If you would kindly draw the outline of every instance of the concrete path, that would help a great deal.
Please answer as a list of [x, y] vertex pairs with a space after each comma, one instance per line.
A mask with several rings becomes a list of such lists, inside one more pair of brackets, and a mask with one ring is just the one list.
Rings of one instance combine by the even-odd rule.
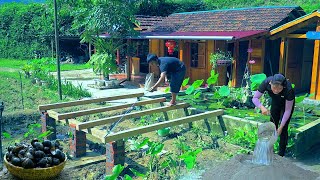
[[[80, 86], [85, 89], [89, 91], [92, 95], [93, 98], [103, 97], [110, 96], [122, 95], [136, 93], [144, 92], [146, 96], [151, 96], [165, 94], [165, 93], [161, 91], [149, 92], [145, 91], [144, 88], [141, 88], [134, 84], [130, 82], [125, 82], [121, 85], [125, 86], [123, 88], [107, 89], [102, 90], [90, 87], [87, 85], [94, 84], [94, 79], [99, 79], [99, 76], [95, 75], [95, 73], [91, 70], [93, 69], [86, 69], [84, 70], [62, 71], [61, 73], [61, 77], [62, 81], [68, 81], [72, 83], [72, 84], [76, 86]], [[128, 99], [112, 101], [114, 103], [131, 103], [136, 101], [138, 99], [134, 98], [130, 98], [132, 99]], [[57, 76], [57, 72], [53, 72], [52, 75]]]

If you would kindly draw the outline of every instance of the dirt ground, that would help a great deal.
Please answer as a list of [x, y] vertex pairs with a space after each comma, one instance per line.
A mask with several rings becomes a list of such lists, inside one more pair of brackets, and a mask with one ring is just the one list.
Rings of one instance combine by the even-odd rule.
[[252, 155], [245, 155], [241, 154], [243, 155], [238, 155], [231, 159], [232, 160], [227, 161], [221, 165], [211, 169], [207, 170], [203, 175], [203, 180], [213, 180], [211, 179], [220, 180], [253, 180], [257, 179], [262, 180], [268, 180], [272, 179], [277, 180], [299, 180], [306, 179], [311, 180], [316, 179], [320, 179], [319, 174], [311, 171], [306, 170], [293, 164], [289, 159], [278, 156], [275, 156], [273, 163], [270, 165], [256, 165], [251, 163]]

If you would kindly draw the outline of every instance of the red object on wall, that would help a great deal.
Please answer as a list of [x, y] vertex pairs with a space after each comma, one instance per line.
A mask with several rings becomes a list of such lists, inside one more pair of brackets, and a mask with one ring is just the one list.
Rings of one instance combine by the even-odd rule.
[[168, 40], [165, 44], [165, 45], [168, 49], [168, 53], [171, 55], [172, 55], [174, 51], [174, 47], [176, 46], [176, 42], [173, 40]]

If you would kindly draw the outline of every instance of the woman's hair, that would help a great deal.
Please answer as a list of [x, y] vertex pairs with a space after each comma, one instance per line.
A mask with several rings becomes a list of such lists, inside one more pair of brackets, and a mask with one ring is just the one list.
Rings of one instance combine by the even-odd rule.
[[154, 54], [148, 54], [147, 57], [146, 61], [148, 62], [146, 63], [150, 63], [152, 61], [157, 61], [158, 57]]
[[286, 77], [285, 79], [284, 75], [280, 74], [275, 74], [272, 79], [271, 82], [271, 84], [276, 85], [280, 85], [284, 87], [286, 86]]

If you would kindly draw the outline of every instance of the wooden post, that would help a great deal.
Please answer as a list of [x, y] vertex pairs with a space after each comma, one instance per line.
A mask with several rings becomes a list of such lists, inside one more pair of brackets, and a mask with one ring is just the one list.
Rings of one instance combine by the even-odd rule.
[[285, 74], [286, 54], [287, 39], [283, 37], [281, 39], [280, 47], [280, 51], [279, 66], [279, 73], [283, 73]]
[[231, 75], [232, 81], [232, 85], [233, 87], [237, 86], [238, 81], [237, 80], [237, 66], [239, 62], [239, 41], [237, 40], [234, 44], [234, 57], [235, 63], [232, 64], [233, 68], [232, 66], [232, 77]]
[[224, 136], [228, 135], [227, 134], [227, 130], [225, 124], [221, 115], [219, 116], [217, 116], [217, 117], [219, 121], [220, 126], [222, 130]]
[[42, 128], [42, 132], [45, 132], [49, 130], [52, 131], [52, 134], [46, 137], [46, 139], [51, 140], [57, 139], [56, 138], [56, 123], [54, 118], [53, 120], [52, 116], [51, 118], [47, 112], [42, 112], [41, 115]]
[[[313, 59], [311, 83], [310, 91], [311, 95], [313, 93], [315, 94], [314, 98], [316, 99], [320, 99], [320, 85], [319, 81], [320, 75], [319, 70], [320, 66], [319, 68], [320, 62], [319, 64], [320, 56], [320, 40], [314, 40], [314, 50]], [[316, 31], [319, 32], [320, 32], [320, 21], [318, 21]]]
[[[188, 108], [184, 108], [184, 110], [185, 116], [189, 116], [190, 115], [188, 111]], [[188, 123], [189, 125], [189, 129], [193, 128], [192, 127], [192, 122]], [[192, 111], [192, 116], [194, 113], [194, 111]]]
[[[166, 121], [170, 120], [169, 119], [168, 115], [166, 111], [163, 112], [163, 113]], [[164, 107], [164, 103], [162, 102], [160, 102], [160, 106], [163, 107]]]

